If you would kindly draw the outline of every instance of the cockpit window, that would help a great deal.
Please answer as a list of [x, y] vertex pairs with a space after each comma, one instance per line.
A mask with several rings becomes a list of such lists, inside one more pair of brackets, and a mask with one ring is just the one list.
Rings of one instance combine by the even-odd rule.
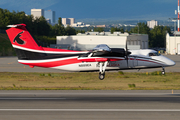
[[149, 56], [160, 56], [161, 54], [157, 52], [152, 52], [154, 53], [149, 53]]

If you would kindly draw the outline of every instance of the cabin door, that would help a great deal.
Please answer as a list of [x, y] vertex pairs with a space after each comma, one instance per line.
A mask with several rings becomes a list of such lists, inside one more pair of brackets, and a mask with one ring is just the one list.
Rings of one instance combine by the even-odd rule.
[[137, 57], [134, 57], [134, 67], [138, 66], [138, 61]]

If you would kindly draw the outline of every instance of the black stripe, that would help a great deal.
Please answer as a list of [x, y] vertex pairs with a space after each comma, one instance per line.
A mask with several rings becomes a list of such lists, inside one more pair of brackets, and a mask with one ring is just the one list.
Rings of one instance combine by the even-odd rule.
[[[138, 70], [145, 69], [158, 68], [162, 68], [162, 66], [148, 67], [142, 67], [144, 68], [140, 67], [137, 66], [136, 68], [126, 68], [112, 69], [106, 69], [106, 71], [111, 71], [124, 70], [131, 70], [135, 69], [137, 70], [140, 69]], [[80, 70], [82, 71], [78, 71], [81, 72], [98, 72], [100, 70]]]
[[166, 64], [166, 63], [158, 60], [147, 57], [132, 56], [133, 55], [129, 56], [129, 57], [133, 57], [138, 59], [138, 58], [147, 60], [151, 60], [155, 62], [160, 62], [162, 64]]
[[85, 53], [79, 54], [60, 54], [46, 53], [41, 53], [29, 51], [16, 48], [15, 49], [19, 60], [38, 60], [51, 59], [62, 58], [69, 57], [78, 56], [83, 54]]

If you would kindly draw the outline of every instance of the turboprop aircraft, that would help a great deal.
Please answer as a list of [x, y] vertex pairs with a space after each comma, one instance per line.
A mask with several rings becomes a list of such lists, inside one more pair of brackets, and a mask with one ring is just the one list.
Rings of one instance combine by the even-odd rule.
[[52, 68], [64, 70], [69, 71], [76, 71], [80, 72], [87, 71], [99, 71], [99, 79], [102, 80], [105, 78], [105, 71], [116, 70], [142, 69], [151, 68], [162, 68], [162, 74], [165, 74], [165, 67], [174, 66], [175, 62], [160, 54], [156, 51], [150, 49], [136, 50], [128, 50], [127, 47], [127, 42], [125, 49], [123, 48], [110, 48], [106, 45], [104, 44], [98, 45], [91, 51], [79, 51], [59, 49], [51, 48], [41, 47], [36, 39], [31, 35], [27, 29], [25, 24], [19, 24], [15, 25], [10, 25], [6, 26], [11, 28], [6, 30], [7, 33], [12, 45], [16, 51], [18, 58], [18, 62], [22, 64], [28, 65], [32, 68], [35, 66], [48, 68]]

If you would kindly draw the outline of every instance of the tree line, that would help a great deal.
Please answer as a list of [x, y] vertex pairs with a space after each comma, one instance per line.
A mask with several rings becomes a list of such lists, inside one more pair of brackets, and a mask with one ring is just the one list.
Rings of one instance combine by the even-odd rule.
[[[37, 16], [35, 19], [33, 15], [26, 15], [25, 12], [14, 12], [16, 11], [10, 12], [10, 11], [6, 9], [1, 9], [0, 7], [0, 29], [6, 29], [7, 25], [10, 25], [23, 23], [27, 25], [30, 32], [31, 33], [40, 40], [40, 44], [42, 42], [48, 42], [48, 44], [52, 43], [51, 44], [56, 42], [56, 40], [55, 36], [68, 35], [76, 35], [76, 30], [73, 28], [69, 26], [65, 28], [62, 24], [61, 19], [60, 17], [58, 22], [59, 23], [53, 26], [47, 23], [46, 19], [42, 16], [38, 18]], [[47, 45], [42, 45], [45, 46]], [[45, 38], [47, 39], [44, 39]]]
[[[30, 32], [42, 42], [44, 42], [50, 44], [55, 44], [56, 40], [55, 36], [71, 35], [75, 35], [79, 32], [85, 33], [85, 30], [77, 29], [79, 30], [77, 30], [69, 26], [65, 28], [62, 24], [61, 18], [58, 19], [58, 24], [57, 24], [53, 26], [47, 23], [46, 19], [43, 16], [38, 18], [34, 18], [34, 16], [30, 15], [26, 15], [25, 12], [14, 12], [16, 11], [10, 12], [9, 10], [0, 8], [0, 29], [7, 29], [6, 27], [7, 25], [24, 23], [25, 24], [28, 26]], [[138, 23], [136, 27], [130, 29], [130, 31], [124, 31], [124, 29], [115, 27], [117, 28], [112, 27], [111, 29], [111, 33], [112, 33], [116, 31], [120, 31], [122, 33], [126, 32], [131, 33], [148, 34], [149, 38], [149, 46], [150, 48], [157, 47], [165, 47], [166, 33], [171, 33], [171, 29], [169, 27], [165, 26], [155, 26], [154, 29], [150, 29], [145, 23]], [[102, 32], [106, 29], [102, 28], [94, 28], [93, 27], [94, 31], [100, 32]], [[87, 28], [87, 31], [91, 31], [91, 28]], [[47, 46], [47, 45], [43, 45], [43, 46]]]
[[66, 35], [74, 35], [76, 34], [76, 30], [73, 28], [69, 26], [65, 28], [62, 25], [61, 19], [60, 17], [57, 25], [53, 26], [47, 23], [46, 19], [43, 16], [34, 18], [34, 16], [32, 15], [26, 15], [25, 12], [14, 12], [16, 11], [10, 12], [10, 11], [6, 9], [1, 9], [0, 7], [0, 29], [7, 29], [6, 26], [12, 24], [18, 24], [23, 23], [27, 25], [29, 30], [32, 34], [42, 36], [44, 35], [49, 36]]
[[[111, 29], [111, 33], [115, 32], [119, 32], [123, 33], [126, 32], [131, 33], [144, 34], [148, 34], [149, 38], [149, 48], [154, 48], [156, 47], [161, 48], [165, 48], [166, 46], [165, 42], [166, 40], [166, 35], [167, 33], [171, 34], [171, 30], [170, 27], [164, 26], [156, 26], [152, 29], [149, 28], [146, 23], [139, 23], [136, 26], [136, 27], [130, 29], [132, 30], [128, 31], [124, 31], [123, 26], [122, 28], [112, 27]], [[103, 31], [102, 29], [101, 32]]]
[[170, 27], [164, 26], [159, 26], [161, 25], [156, 26], [152, 29], [151, 29], [146, 25], [148, 24], [142, 23], [138, 23], [136, 27], [131, 29], [130, 32], [131, 33], [147, 34], [148, 34], [149, 38], [149, 48], [153, 48], [156, 47], [161, 48], [165, 48], [166, 46], [166, 35], [167, 33], [171, 34], [171, 30]]

